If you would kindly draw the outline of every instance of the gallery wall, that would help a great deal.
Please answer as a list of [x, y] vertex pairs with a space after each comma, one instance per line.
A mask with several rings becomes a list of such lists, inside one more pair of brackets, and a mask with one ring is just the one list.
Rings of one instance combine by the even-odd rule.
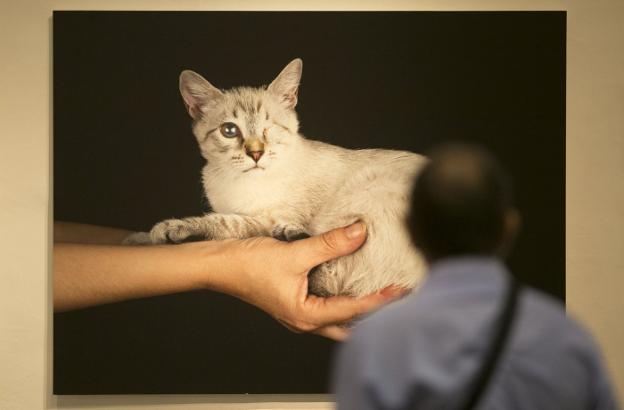
[[[257, 409], [280, 408], [332, 408], [327, 396], [51, 396], [51, 297], [50, 280], [51, 162], [51, 16], [54, 9], [75, 10], [87, 8], [85, 2], [48, 0], [35, 2], [3, 1], [0, 12], [0, 91], [0, 221], [4, 234], [0, 238], [0, 252], [3, 262], [0, 277], [0, 361], [5, 369], [0, 375], [0, 408], [14, 409], [67, 408], [150, 408], [165, 404], [169, 408]], [[623, 288], [624, 250], [624, 186], [621, 182], [624, 172], [624, 97], [624, 77], [621, 68], [624, 64], [624, 33], [620, 23], [624, 17], [624, 7], [616, 0], [587, 2], [577, 1], [505, 2], [505, 9], [544, 10], [568, 10], [566, 242], [566, 290], [568, 310], [590, 328], [603, 348], [607, 363], [620, 393], [624, 388], [624, 331], [620, 324], [624, 309], [619, 292]], [[103, 1], [95, 9], [218, 10], [232, 9], [267, 10], [293, 9], [289, 2], [241, 2], [235, 8], [231, 2]], [[424, 2], [390, 2], [384, 7], [400, 10], [456, 10], [460, 9], [501, 10], [499, 1]], [[302, 9], [349, 9], [350, 2], [311, 2], [297, 4]], [[357, 2], [359, 8], [379, 9], [374, 2]]]

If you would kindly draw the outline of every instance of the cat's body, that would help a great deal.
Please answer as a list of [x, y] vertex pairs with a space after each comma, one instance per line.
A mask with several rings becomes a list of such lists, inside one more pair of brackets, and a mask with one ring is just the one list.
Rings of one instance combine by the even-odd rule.
[[210, 239], [243, 238], [254, 236], [273, 236], [291, 240], [306, 235], [314, 235], [361, 220], [367, 225], [367, 242], [355, 253], [321, 265], [310, 276], [310, 291], [320, 294], [338, 294], [363, 295], [393, 284], [411, 288], [419, 283], [424, 270], [424, 262], [410, 241], [405, 225], [405, 219], [414, 178], [425, 161], [423, 156], [407, 152], [376, 149], [351, 150], [303, 138], [298, 132], [298, 123], [294, 109], [301, 70], [301, 60], [293, 60], [267, 89], [239, 88], [222, 93], [196, 74], [187, 72], [181, 75], [181, 91], [190, 113], [195, 120], [193, 129], [207, 162], [202, 173], [204, 189], [214, 213], [203, 216], [160, 222], [147, 234], [136, 234], [127, 239], [127, 243], [162, 243], [168, 240], [178, 242], [192, 236]]

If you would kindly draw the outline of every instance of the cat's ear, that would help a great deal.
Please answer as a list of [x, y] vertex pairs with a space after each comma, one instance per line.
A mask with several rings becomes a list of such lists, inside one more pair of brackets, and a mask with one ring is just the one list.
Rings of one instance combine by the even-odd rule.
[[297, 99], [298, 89], [302, 73], [302, 60], [298, 58], [290, 62], [273, 81], [268, 87], [268, 90], [277, 95], [282, 103], [288, 108], [294, 108], [297, 103]]
[[218, 89], [211, 84], [200, 75], [190, 70], [185, 70], [180, 74], [179, 85], [180, 91], [186, 107], [190, 115], [193, 119], [197, 119], [201, 114], [201, 107], [210, 101], [222, 96], [223, 92]]

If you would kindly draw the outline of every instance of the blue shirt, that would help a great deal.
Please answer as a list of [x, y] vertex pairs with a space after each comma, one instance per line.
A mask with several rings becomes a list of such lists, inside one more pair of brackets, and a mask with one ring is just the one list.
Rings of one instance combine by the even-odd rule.
[[[340, 347], [334, 369], [333, 385], [339, 409], [407, 409], [407, 400], [412, 399], [409, 409], [457, 409], [466, 398], [468, 386], [477, 371], [492, 340], [496, 319], [502, 306], [509, 274], [499, 259], [485, 258], [451, 258], [434, 263], [424, 284], [419, 291], [375, 313], [357, 325], [349, 341]], [[489, 384], [479, 403], [478, 409], [520, 409], [535, 410], [618, 409], [617, 405], [597, 349], [589, 335], [574, 321], [567, 317], [562, 304], [543, 294], [525, 287], [521, 291], [511, 332]]]

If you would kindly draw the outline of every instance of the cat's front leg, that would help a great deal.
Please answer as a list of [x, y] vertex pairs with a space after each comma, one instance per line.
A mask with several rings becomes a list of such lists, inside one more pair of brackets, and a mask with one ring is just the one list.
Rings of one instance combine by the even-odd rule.
[[174, 219], [166, 220], [155, 225], [150, 232], [150, 236], [151, 242], [155, 244], [164, 243], [179, 243], [191, 240], [203, 240], [240, 239], [258, 236], [266, 236], [270, 235], [269, 224], [261, 218], [256, 218], [244, 215], [211, 213], [200, 217], [191, 217], [180, 219]]

